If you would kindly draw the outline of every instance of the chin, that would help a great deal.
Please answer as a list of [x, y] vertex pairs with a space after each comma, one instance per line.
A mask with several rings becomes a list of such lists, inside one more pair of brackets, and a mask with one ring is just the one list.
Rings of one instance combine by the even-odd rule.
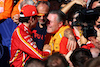
[[45, 22], [39, 22], [39, 24], [45, 24]]
[[47, 31], [47, 33], [52, 33], [49, 31]]
[[48, 30], [47, 29], [47, 33], [52, 33], [52, 31]]

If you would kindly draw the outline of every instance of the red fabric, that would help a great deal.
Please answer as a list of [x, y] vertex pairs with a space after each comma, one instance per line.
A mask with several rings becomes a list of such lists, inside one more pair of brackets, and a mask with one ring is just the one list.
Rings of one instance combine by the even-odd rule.
[[30, 16], [34, 16], [37, 15], [37, 10], [35, 6], [31, 5], [27, 5], [23, 7], [22, 7], [21, 11], [24, 15], [26, 17]]
[[39, 59], [43, 59], [47, 58], [47, 57], [49, 54], [50, 53], [46, 51], [44, 52], [40, 51], [37, 47], [33, 42], [33, 40], [31, 36], [31, 32], [27, 27], [22, 24], [19, 24], [19, 25], [15, 30], [13, 33], [11, 41], [11, 55], [10, 62], [11, 66], [14, 65], [14, 67], [23, 67], [22, 64], [22, 63], [27, 61], [29, 58], [30, 57]]
[[63, 54], [67, 54], [69, 52], [67, 48], [67, 44], [68, 40], [66, 37], [63, 37], [60, 44], [60, 53]]
[[77, 37], [74, 29], [73, 30], [74, 35], [77, 40], [80, 39], [78, 36]]
[[89, 48], [95, 48], [95, 46], [91, 43], [88, 44], [84, 45], [80, 48], [90, 49], [89, 50], [91, 49]]

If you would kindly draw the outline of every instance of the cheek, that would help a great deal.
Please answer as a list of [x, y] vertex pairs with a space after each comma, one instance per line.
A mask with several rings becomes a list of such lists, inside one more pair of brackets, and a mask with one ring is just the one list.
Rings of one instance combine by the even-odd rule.
[[57, 31], [59, 27], [60, 26], [56, 25], [54, 27], [53, 25], [53, 30], [56, 31]]
[[56, 31], [57, 27], [56, 26], [54, 27], [53, 25], [52, 30], [55, 31]]

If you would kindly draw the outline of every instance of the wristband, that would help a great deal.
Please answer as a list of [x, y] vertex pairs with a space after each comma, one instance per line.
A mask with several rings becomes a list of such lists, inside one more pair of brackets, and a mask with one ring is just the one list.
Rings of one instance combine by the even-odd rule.
[[85, 45], [87, 44], [82, 44], [81, 47]]
[[49, 50], [44, 50], [46, 51], [50, 53], [52, 52]]

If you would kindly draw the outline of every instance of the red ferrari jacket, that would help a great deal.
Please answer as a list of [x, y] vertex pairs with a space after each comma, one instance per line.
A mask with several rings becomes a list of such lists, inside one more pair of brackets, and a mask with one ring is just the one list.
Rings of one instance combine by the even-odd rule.
[[21, 23], [22, 24], [18, 24], [20, 25], [14, 30], [11, 41], [11, 55], [10, 62], [10, 66], [19, 67], [23, 67], [24, 66], [26, 61], [31, 57], [31, 58], [35, 58], [43, 60], [47, 58], [47, 57], [50, 53], [50, 51], [48, 50], [44, 51], [44, 52], [39, 50], [36, 45], [35, 45], [31, 35], [31, 31], [28, 29], [30, 28], [28, 28], [24, 25]]
[[84, 48], [90, 50], [90, 48], [95, 48], [95, 47], [90, 41], [85, 44], [87, 45], [84, 45], [80, 48]]

